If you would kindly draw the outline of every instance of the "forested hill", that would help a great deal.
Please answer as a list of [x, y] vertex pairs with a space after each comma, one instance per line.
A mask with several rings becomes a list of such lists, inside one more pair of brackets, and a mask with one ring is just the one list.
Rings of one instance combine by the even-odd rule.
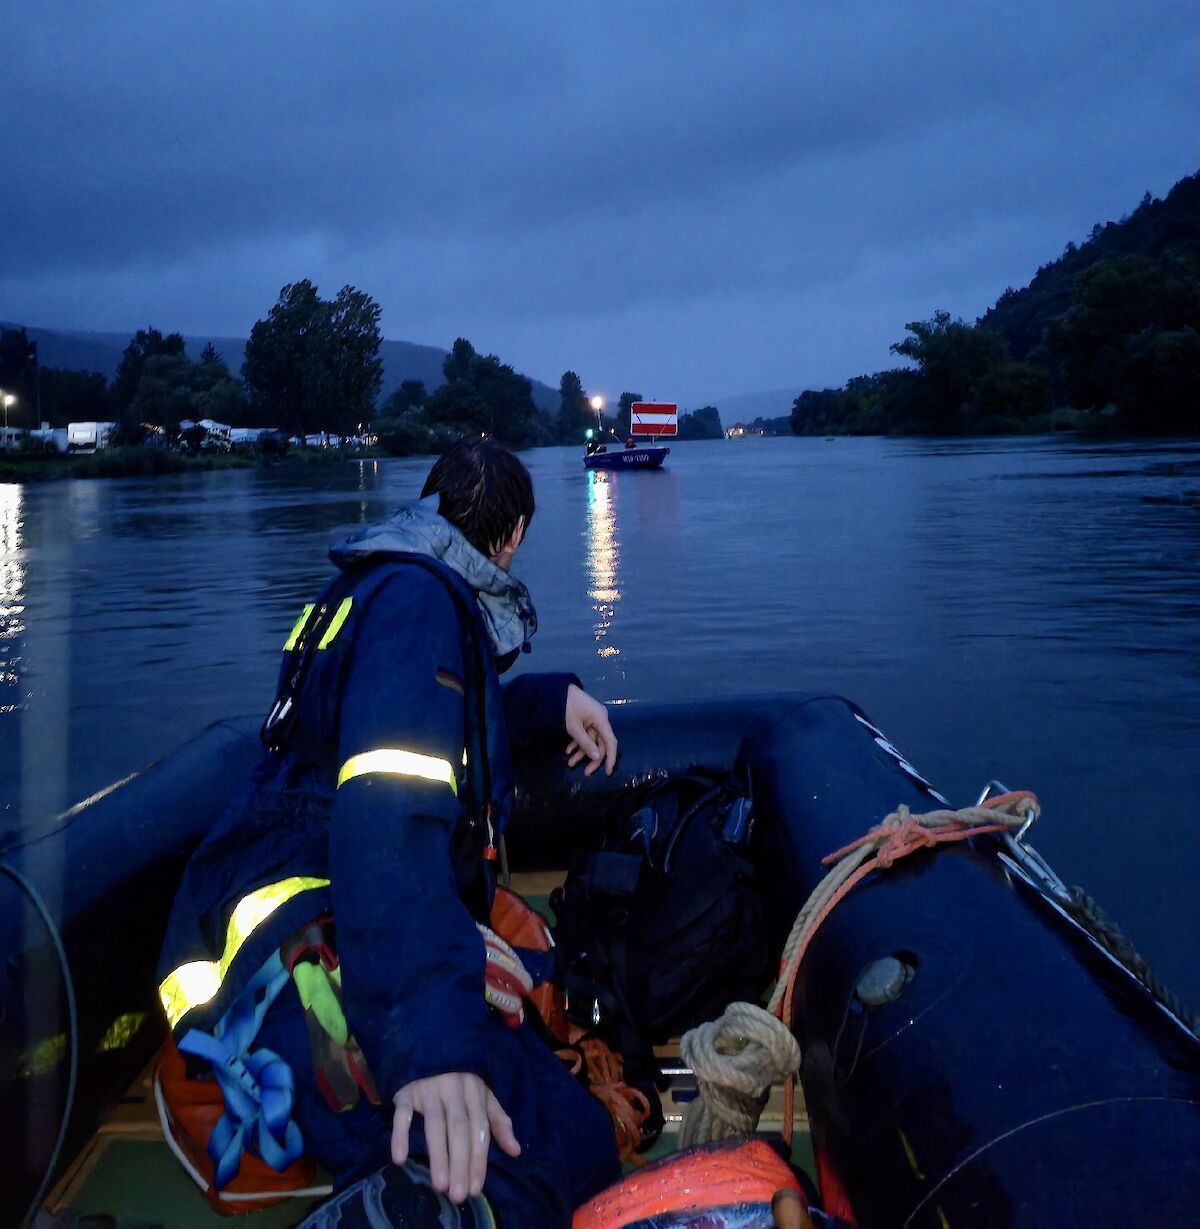
[[[125, 334], [26, 327], [28, 340], [36, 343], [38, 360], [42, 367], [76, 371], [95, 371], [112, 380], [131, 337]], [[383, 361], [383, 378], [379, 399], [381, 403], [405, 381], [420, 381], [431, 391], [443, 383], [443, 365], [448, 352], [438, 347], [384, 339], [380, 345], [380, 357]], [[188, 354], [197, 360], [210, 343], [235, 374], [240, 371], [246, 345], [246, 338], [196, 336], [185, 337]], [[559, 403], [559, 391], [535, 380], [531, 384], [533, 399], [538, 408], [546, 412], [557, 411]], [[0, 328], [13, 329], [22, 327], [14, 323], [0, 322]]]
[[1163, 200], [1152, 199], [1148, 192], [1137, 209], [1121, 221], [1095, 225], [1086, 241], [1079, 246], [1070, 241], [1061, 257], [1041, 267], [1028, 286], [1019, 290], [1008, 289], [977, 323], [1006, 337], [1012, 358], [1020, 360], [1031, 356], [1041, 345], [1046, 324], [1065, 314], [1072, 304], [1075, 278], [1101, 260], [1128, 255], [1138, 255], [1157, 259], [1169, 255], [1183, 255], [1186, 249], [1200, 255], [1200, 172], [1177, 183]]
[[905, 323], [905, 336], [889, 349], [911, 365], [855, 377], [839, 389], [805, 389], [792, 404], [791, 427], [797, 434], [975, 434], [1062, 429], [1114, 430], [1131, 433], [1196, 433], [1200, 421], [1200, 174], [1180, 180], [1162, 201], [1147, 197], [1126, 219], [1096, 226], [1080, 246], [1070, 242], [1061, 258], [1040, 268], [1026, 288], [1008, 291], [973, 325], [937, 309], [931, 318]]

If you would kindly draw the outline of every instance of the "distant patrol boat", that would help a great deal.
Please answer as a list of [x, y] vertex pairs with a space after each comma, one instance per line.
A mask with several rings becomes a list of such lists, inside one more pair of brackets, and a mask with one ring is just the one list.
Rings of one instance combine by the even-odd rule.
[[597, 414], [597, 430], [588, 429], [584, 457], [585, 469], [659, 469], [670, 451], [668, 447], [640, 441], [676, 436], [678, 427], [677, 403], [635, 402], [631, 407], [631, 434], [622, 448], [615, 443], [612, 448], [600, 442], [598, 437], [604, 433], [601, 414], [602, 402], [598, 397], [592, 402]]

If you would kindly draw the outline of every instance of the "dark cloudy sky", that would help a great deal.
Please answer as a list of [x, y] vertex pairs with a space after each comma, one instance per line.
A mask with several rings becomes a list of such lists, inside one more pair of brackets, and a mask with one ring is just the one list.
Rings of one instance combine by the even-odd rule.
[[125, 330], [149, 323], [190, 332], [244, 335], [286, 282], [309, 276], [328, 294], [350, 281], [381, 302], [385, 336], [446, 346], [458, 335], [550, 384], [569, 366], [590, 390], [616, 395], [624, 388], [689, 404], [762, 389], [831, 384], [885, 365], [905, 322], [943, 308], [970, 319], [1096, 223], [1127, 214], [1147, 190], [1159, 197], [1198, 165], [1197, 11], [1194, 0], [763, 2], [351, 0], [3, 0], [0, 20], [0, 317], [42, 326]]

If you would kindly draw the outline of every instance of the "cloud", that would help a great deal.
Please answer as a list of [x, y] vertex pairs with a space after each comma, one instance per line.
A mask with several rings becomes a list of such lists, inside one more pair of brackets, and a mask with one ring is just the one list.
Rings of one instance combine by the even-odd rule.
[[[908, 300], [936, 290], [941, 252], [957, 252], [964, 285], [994, 287], [954, 310], [973, 313], [1089, 227], [1194, 169], [1194, 11], [1174, 1], [1135, 13], [1114, 2], [998, 6], [670, 3], [496, 5], [378, 0], [335, 6], [308, 0], [249, 6], [229, 0], [185, 7], [127, 0], [118, 9], [48, 0], [13, 34], [3, 75], [0, 306], [33, 322], [116, 328], [155, 316], [165, 325], [220, 331], [245, 330], [288, 280], [311, 275], [329, 291], [350, 280], [381, 300], [389, 334], [443, 344], [465, 330], [512, 340], [540, 377], [579, 360], [552, 344], [609, 330], [607, 348], [589, 346], [607, 371], [644, 349], [645, 323], [672, 312], [715, 341], [736, 303], [779, 351], [801, 328], [802, 304], [887, 298], [896, 331]], [[755, 376], [730, 353], [722, 388]], [[871, 270], [906, 268], [905, 283], [870, 282]]]

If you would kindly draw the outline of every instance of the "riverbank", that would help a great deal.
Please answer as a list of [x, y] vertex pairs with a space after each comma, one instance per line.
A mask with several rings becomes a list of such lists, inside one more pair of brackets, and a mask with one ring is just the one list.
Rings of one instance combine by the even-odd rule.
[[352, 456], [357, 459], [383, 455], [373, 450], [348, 454], [335, 449], [294, 449], [285, 456], [266, 458], [244, 453], [200, 453], [194, 456], [162, 448], [130, 446], [104, 449], [91, 454], [6, 457], [0, 459], [0, 483], [26, 483], [68, 478], [108, 478], [153, 476], [213, 470], [254, 468], [259, 466], [332, 464]]
[[[269, 467], [325, 467], [349, 460], [434, 456], [451, 441], [442, 440], [431, 450], [397, 450], [377, 446], [349, 451], [336, 448], [293, 448], [283, 455], [261, 455], [251, 452], [185, 454], [165, 448], [136, 446], [109, 448], [93, 453], [67, 456], [29, 454], [0, 456], [0, 483], [32, 483], [65, 478], [110, 478], [159, 476], [201, 471]], [[887, 432], [854, 430], [854, 425], [840, 429], [807, 429], [794, 434], [810, 437], [940, 438], [966, 440], [975, 437], [1014, 437], [1077, 436], [1116, 444], [1142, 438], [1120, 430], [1111, 412], [1059, 409], [1032, 419], [990, 419], [971, 432], [951, 434], [896, 427]], [[675, 440], [674, 445], [695, 441]], [[778, 438], [794, 438], [790, 433]]]
[[968, 439], [973, 437], [994, 436], [1026, 437], [1073, 433], [1120, 440], [1138, 438], [1137, 434], [1119, 425], [1115, 407], [1108, 406], [1098, 410], [1083, 410], [1061, 407], [1043, 413], [1021, 416], [1014, 414], [996, 413], [974, 418], [969, 429], [951, 430], [945, 424], [937, 425], [916, 418], [895, 422], [882, 429], [877, 414], [844, 412], [838, 399], [844, 395], [839, 391], [831, 395], [833, 409], [808, 415], [800, 420], [799, 429], [793, 424], [792, 433], [804, 436], [885, 436], [891, 438], [918, 438], [941, 437]]

